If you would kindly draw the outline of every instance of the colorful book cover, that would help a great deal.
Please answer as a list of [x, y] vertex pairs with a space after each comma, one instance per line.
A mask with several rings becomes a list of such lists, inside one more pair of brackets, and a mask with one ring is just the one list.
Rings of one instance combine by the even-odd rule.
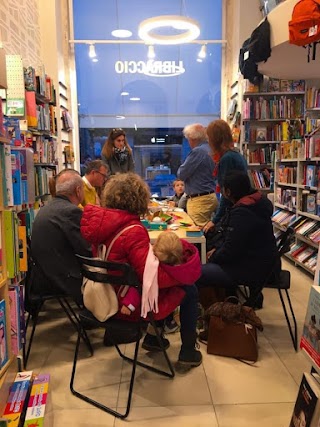
[[14, 205], [21, 205], [22, 203], [22, 188], [21, 173], [21, 169], [20, 160], [19, 156], [12, 151], [11, 154], [11, 163], [12, 177], [13, 193]]
[[265, 127], [258, 127], [256, 131], [256, 141], [266, 141], [267, 139], [267, 128]]
[[4, 144], [4, 154], [5, 172], [6, 192], [5, 202], [6, 206], [14, 206], [13, 187], [12, 173], [11, 158], [11, 148], [8, 144]]
[[6, 307], [5, 300], [1, 300], [0, 303], [0, 368], [2, 368], [7, 362], [9, 358], [6, 329]]
[[315, 214], [316, 212], [316, 194], [310, 194], [308, 195], [307, 196], [307, 212], [310, 213]]
[[[320, 286], [313, 286], [310, 288], [310, 292], [306, 315], [301, 338], [300, 343], [300, 348], [303, 349], [308, 356], [311, 360], [312, 363], [319, 371], [320, 367], [320, 326], [319, 322], [320, 318]], [[315, 276], [315, 284], [318, 281]]]
[[11, 347], [13, 355], [18, 355], [21, 348], [20, 320], [20, 309], [19, 292], [19, 288], [20, 287], [16, 286], [9, 290], [10, 317], [11, 333]]
[[318, 426], [320, 405], [319, 404], [319, 385], [312, 375], [308, 373], [304, 373], [301, 381], [292, 416], [289, 427], [295, 427], [299, 426], [310, 427], [314, 427]]
[[4, 229], [5, 251], [7, 271], [8, 273], [8, 278], [14, 278], [18, 272], [19, 266], [18, 236], [17, 221], [17, 214], [13, 211], [3, 211]]
[[26, 405], [27, 397], [32, 377], [32, 371], [26, 371], [17, 373], [15, 380], [10, 389], [9, 395], [4, 412], [3, 418], [8, 419], [10, 427], [19, 427], [22, 414]]
[[313, 187], [315, 186], [316, 182], [316, 166], [314, 165], [307, 165], [306, 170], [306, 186]]
[[45, 409], [47, 401], [49, 382], [50, 376], [47, 374], [42, 374], [35, 377], [32, 386], [27, 408], [25, 420], [23, 427], [32, 427], [36, 426], [38, 427], [42, 427], [44, 422]]
[[280, 91], [280, 80], [276, 78], [269, 78], [268, 85], [268, 92], [276, 92]]
[[19, 270], [25, 272], [27, 271], [27, 248], [26, 231], [26, 227], [19, 224], [18, 228], [19, 248]]
[[24, 293], [24, 285], [20, 283], [19, 288], [19, 315], [20, 323], [19, 321], [20, 331], [20, 339], [21, 345], [26, 343], [26, 326], [25, 313], [25, 309], [24, 300], [25, 302]]

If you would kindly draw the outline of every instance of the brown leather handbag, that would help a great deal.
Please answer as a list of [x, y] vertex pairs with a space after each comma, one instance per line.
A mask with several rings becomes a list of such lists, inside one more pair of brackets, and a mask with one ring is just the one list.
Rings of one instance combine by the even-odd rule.
[[[207, 347], [207, 353], [221, 356], [232, 357], [241, 360], [256, 362], [258, 358], [257, 331], [256, 326], [246, 322], [242, 314], [244, 307], [240, 304], [232, 304], [226, 301], [223, 303], [215, 303], [219, 315], [211, 315], [209, 325]], [[231, 316], [233, 318], [231, 321], [229, 316], [224, 316], [224, 312], [230, 314], [230, 305], [233, 306], [233, 310], [239, 312], [239, 316]]]

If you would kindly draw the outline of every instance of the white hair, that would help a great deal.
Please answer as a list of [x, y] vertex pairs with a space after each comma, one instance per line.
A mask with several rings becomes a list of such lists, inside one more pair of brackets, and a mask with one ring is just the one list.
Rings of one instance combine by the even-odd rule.
[[83, 181], [79, 173], [72, 169], [68, 169], [70, 170], [64, 170], [59, 173], [56, 178], [56, 195], [65, 195], [69, 196], [75, 194], [75, 191], [78, 186], [82, 186], [83, 185]]
[[183, 133], [186, 138], [189, 139], [195, 140], [200, 142], [202, 141], [206, 141], [207, 139], [206, 128], [202, 125], [198, 123], [194, 123], [196, 124], [191, 124], [186, 126], [183, 130]]

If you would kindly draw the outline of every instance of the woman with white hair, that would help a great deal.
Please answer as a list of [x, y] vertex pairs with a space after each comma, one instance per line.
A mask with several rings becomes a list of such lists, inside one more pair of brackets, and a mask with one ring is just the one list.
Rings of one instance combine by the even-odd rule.
[[183, 133], [189, 143], [191, 150], [185, 161], [178, 170], [177, 177], [185, 182], [185, 191], [187, 195], [187, 212], [197, 226], [202, 227], [210, 221], [213, 213], [216, 210], [218, 203], [215, 193], [215, 183], [213, 175], [215, 165], [210, 154], [210, 148], [207, 141], [206, 128], [202, 125], [197, 123], [188, 125], [184, 128]]

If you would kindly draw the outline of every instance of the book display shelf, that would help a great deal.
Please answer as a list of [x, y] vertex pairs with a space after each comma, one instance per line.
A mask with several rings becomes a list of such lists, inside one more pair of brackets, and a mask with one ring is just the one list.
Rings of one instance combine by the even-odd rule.
[[68, 88], [63, 82], [59, 81], [59, 109], [61, 114], [60, 127], [62, 138], [61, 136], [62, 150], [62, 155], [63, 161], [60, 168], [74, 168], [74, 152], [72, 140], [73, 123], [70, 111], [69, 105], [70, 105], [68, 92]]
[[320, 130], [320, 112], [313, 105], [319, 103], [318, 90], [314, 87], [306, 87], [305, 99], [304, 121], [296, 120], [289, 123], [287, 140], [280, 140], [275, 151], [274, 188], [274, 201], [275, 211], [272, 219], [276, 230], [275, 234], [278, 239], [282, 232], [289, 226], [295, 230], [295, 240], [292, 244], [289, 252], [285, 255], [297, 265], [314, 275], [316, 268], [319, 242], [320, 238]]
[[247, 161], [252, 185], [259, 190], [269, 192], [273, 191], [275, 159], [276, 152], [281, 141], [288, 141], [290, 124], [294, 121], [304, 118], [304, 81], [296, 81], [273, 79], [266, 79], [258, 86], [252, 84], [245, 79], [244, 83], [243, 104], [242, 108], [243, 116], [244, 137], [242, 141], [241, 149]]

